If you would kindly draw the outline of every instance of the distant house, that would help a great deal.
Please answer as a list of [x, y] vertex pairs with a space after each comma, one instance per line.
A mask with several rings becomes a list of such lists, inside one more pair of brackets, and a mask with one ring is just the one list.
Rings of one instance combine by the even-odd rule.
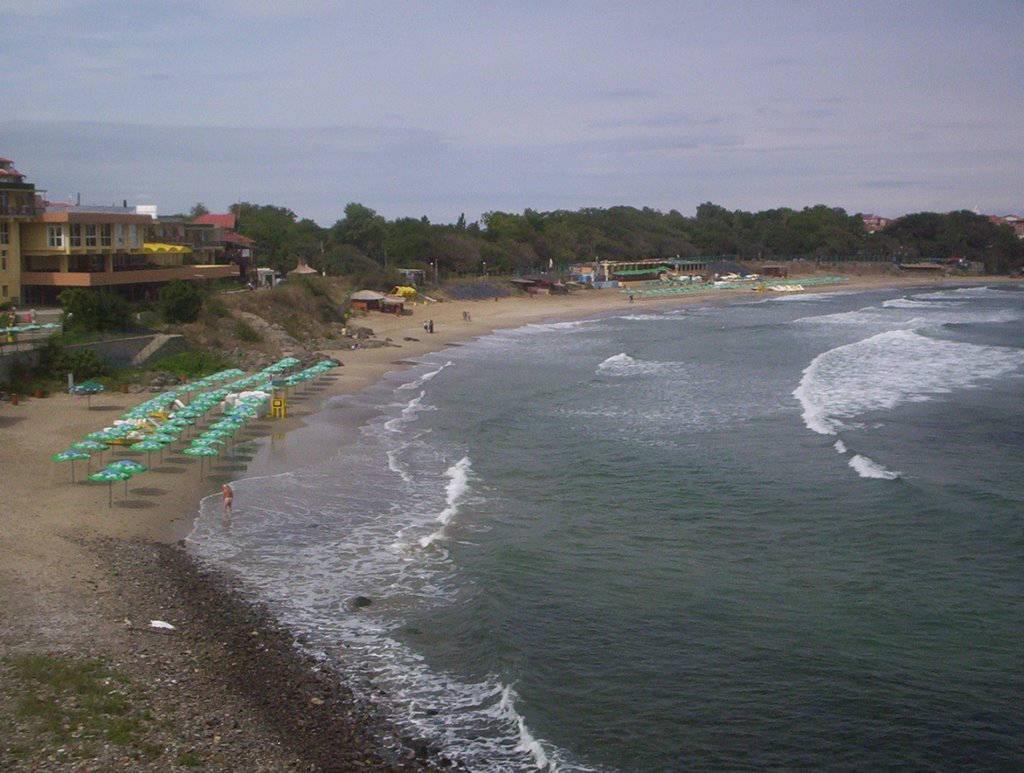
[[361, 290], [353, 293], [350, 297], [350, 307], [353, 309], [367, 311], [376, 310], [385, 313], [393, 313], [400, 316], [404, 311], [405, 298], [397, 295], [390, 295], [370, 290]]
[[891, 223], [893, 219], [873, 214], [862, 215], [862, 220], [866, 231], [873, 233], [883, 229]]
[[196, 217], [190, 222], [195, 226], [206, 226], [212, 228], [205, 238], [204, 245], [219, 251], [224, 261], [238, 265], [240, 276], [246, 277], [255, 263], [254, 249], [256, 241], [236, 232], [237, 217], [234, 213], [214, 214], [210, 213]]
[[990, 216], [989, 220], [998, 225], [1007, 225], [1012, 228], [1016, 236], [1020, 239], [1024, 239], [1024, 218], [1016, 215], [1007, 215], [1002, 217], [996, 216]]

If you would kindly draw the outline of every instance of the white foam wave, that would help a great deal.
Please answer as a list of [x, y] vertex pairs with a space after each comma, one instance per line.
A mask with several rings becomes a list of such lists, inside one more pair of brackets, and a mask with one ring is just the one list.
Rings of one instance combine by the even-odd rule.
[[453, 364], [450, 359], [434, 370], [422, 374], [416, 378], [408, 382], [397, 387], [398, 390], [408, 390], [417, 389], [433, 379], [447, 368]]
[[962, 302], [954, 302], [944, 303], [936, 301], [921, 300], [922, 296], [910, 298], [904, 297], [903, 298], [887, 300], [882, 303], [882, 308], [893, 309], [929, 309], [963, 307], [966, 303]]
[[606, 358], [598, 365], [596, 371], [597, 375], [620, 377], [639, 376], [665, 373], [666, 369], [672, 367], [671, 363], [635, 359], [624, 352]]
[[501, 699], [498, 704], [498, 717], [507, 721], [513, 722], [518, 729], [519, 741], [517, 749], [529, 755], [537, 770], [545, 770], [556, 773], [558, 769], [549, 759], [542, 745], [532, 734], [527, 727], [523, 716], [516, 711], [515, 704], [516, 694], [510, 686], [504, 686], [502, 692]]
[[927, 300], [942, 300], [972, 298], [1004, 298], [1007, 291], [988, 286], [975, 286], [967, 287], [953, 288], [936, 292], [921, 294], [914, 297]]
[[446, 537], [445, 529], [459, 511], [459, 507], [470, 490], [471, 461], [468, 456], [464, 456], [457, 462], [448, 468], [445, 473], [448, 478], [445, 488], [445, 507], [438, 515], [436, 520], [441, 524], [440, 528], [420, 540], [420, 546], [426, 548]]
[[809, 429], [820, 434], [834, 435], [844, 426], [844, 422], [870, 411], [891, 409], [902, 403], [929, 400], [932, 396], [958, 389], [974, 388], [985, 381], [1014, 373], [1024, 367], [1024, 353], [1014, 350], [933, 339], [911, 331], [900, 330], [881, 333], [863, 340], [830, 350], [816, 357], [804, 371], [800, 382], [793, 394], [802, 405], [804, 422]]
[[[416, 420], [417, 416], [420, 412], [436, 410], [436, 407], [423, 402], [426, 392], [422, 391], [416, 396], [403, 405], [398, 416], [384, 422], [383, 426], [386, 431], [391, 432], [399, 432], [403, 431], [405, 425]], [[372, 425], [367, 425], [364, 429], [365, 432]]]
[[635, 313], [637, 314], [629, 314], [618, 317], [619, 319], [627, 321], [656, 321], [661, 322], [670, 319], [680, 320], [685, 318], [684, 316], [677, 314]]
[[856, 453], [848, 462], [849, 466], [855, 470], [863, 478], [893, 480], [901, 478], [901, 472], [890, 471], [870, 458]]
[[837, 452], [841, 454], [845, 454], [848, 449], [844, 442], [840, 439], [834, 443], [834, 447]]

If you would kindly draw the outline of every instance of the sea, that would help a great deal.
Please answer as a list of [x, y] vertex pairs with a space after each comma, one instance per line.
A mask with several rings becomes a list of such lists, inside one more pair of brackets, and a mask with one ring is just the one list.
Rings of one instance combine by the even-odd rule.
[[742, 296], [673, 308], [636, 302], [594, 318], [504, 330], [428, 355], [361, 394], [331, 398], [305, 429], [267, 443], [313, 443], [315, 461], [291, 472], [244, 478], [235, 484], [236, 516], [225, 524], [216, 498], [205, 499], [187, 545], [200, 558], [233, 573], [322, 659], [340, 666], [360, 694], [409, 732], [477, 771], [1020, 771], [1024, 765], [1024, 286], [956, 286], [936, 283], [916, 289]]

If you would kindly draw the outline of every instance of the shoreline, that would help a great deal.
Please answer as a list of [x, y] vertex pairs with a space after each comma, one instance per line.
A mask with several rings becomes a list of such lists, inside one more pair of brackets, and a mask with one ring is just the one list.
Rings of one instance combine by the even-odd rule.
[[[424, 355], [503, 329], [632, 310], [677, 308], [751, 298], [749, 291], [711, 291], [630, 302], [616, 290], [585, 290], [573, 295], [416, 305], [411, 314], [399, 317], [372, 313], [357, 320], [390, 346], [323, 351], [345, 364], [289, 399], [288, 419], [262, 419], [244, 437], [256, 441], [257, 453], [215, 462], [201, 481], [197, 462], [171, 452], [145, 474], [108, 492], [107, 487], [70, 481], [71, 469], [48, 458], [88, 431], [102, 427], [148, 395], [103, 393], [87, 401], [67, 395], [28, 400], [0, 410], [0, 457], [5, 471], [4, 528], [0, 534], [0, 591], [8, 601], [0, 621], [0, 646], [4, 657], [35, 651], [123, 663], [145, 680], [180, 672], [183, 681], [202, 682], [209, 694], [197, 713], [191, 694], [169, 701], [153, 695], [155, 709], [189, 727], [194, 747], [208, 769], [233, 769], [243, 745], [262, 757], [248, 761], [263, 769], [332, 770], [322, 746], [314, 745], [303, 722], [332, 712], [331, 723], [343, 716], [356, 729], [373, 725], [352, 702], [333, 697], [325, 704], [322, 684], [310, 684], [275, 707], [273, 675], [303, 661], [269, 616], [250, 618], [238, 611], [230, 624], [210, 615], [208, 610], [235, 603], [249, 608], [229, 582], [203, 571], [182, 548], [204, 497], [215, 494], [222, 482], [297, 469], [316, 460], [318, 443], [289, 442], [333, 396], [358, 393], [382, 381], [389, 372], [407, 368]], [[815, 287], [801, 294], [982, 285], [1015, 280], [981, 277], [946, 280], [880, 275]], [[380, 748], [361, 749], [369, 769], [418, 764], [417, 770], [452, 764], [425, 753], [413, 739], [402, 739], [403, 748], [386, 759], [374, 755]], [[252, 691], [251, 673], [222, 673], [226, 665], [246, 651], [247, 637], [274, 642], [258, 648], [249, 670], [263, 675], [271, 693]], [[214, 731], [234, 715], [251, 717], [225, 768], [217, 768], [216, 756], [224, 744], [224, 734]], [[145, 650], [140, 652], [137, 621], [169, 618], [181, 633], [164, 637], [145, 636]], [[343, 743], [379, 747], [381, 736], [354, 731]], [[203, 714], [215, 711], [223, 716], [217, 725], [207, 726]], [[288, 722], [305, 705], [310, 710], [304, 721]], [[435, 333], [423, 332], [422, 321], [434, 319]], [[85, 464], [76, 463], [76, 481], [84, 479]], [[170, 769], [165, 758], [153, 770]], [[181, 652], [183, 639], [189, 641], [188, 656]], [[14, 764], [3, 751], [0, 762]], [[279, 655], [290, 650], [292, 661]]]

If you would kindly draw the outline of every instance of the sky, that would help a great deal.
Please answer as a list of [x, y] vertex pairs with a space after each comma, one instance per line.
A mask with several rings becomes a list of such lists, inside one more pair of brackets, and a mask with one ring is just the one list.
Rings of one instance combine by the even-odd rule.
[[549, 211], [625, 205], [692, 214], [703, 201], [745, 211], [823, 205], [893, 217], [912, 212], [975, 209], [986, 214], [1024, 214], [1024, 45], [1021, 0], [839, 2], [694, 0], [455, 2], [288, 0], [0, 0], [0, 153], [54, 202], [155, 204], [162, 216], [187, 211], [199, 201], [216, 213], [239, 201], [280, 206], [326, 226], [343, 217], [345, 204], [356, 201], [390, 219], [427, 216], [434, 223], [472, 222], [488, 211]]

